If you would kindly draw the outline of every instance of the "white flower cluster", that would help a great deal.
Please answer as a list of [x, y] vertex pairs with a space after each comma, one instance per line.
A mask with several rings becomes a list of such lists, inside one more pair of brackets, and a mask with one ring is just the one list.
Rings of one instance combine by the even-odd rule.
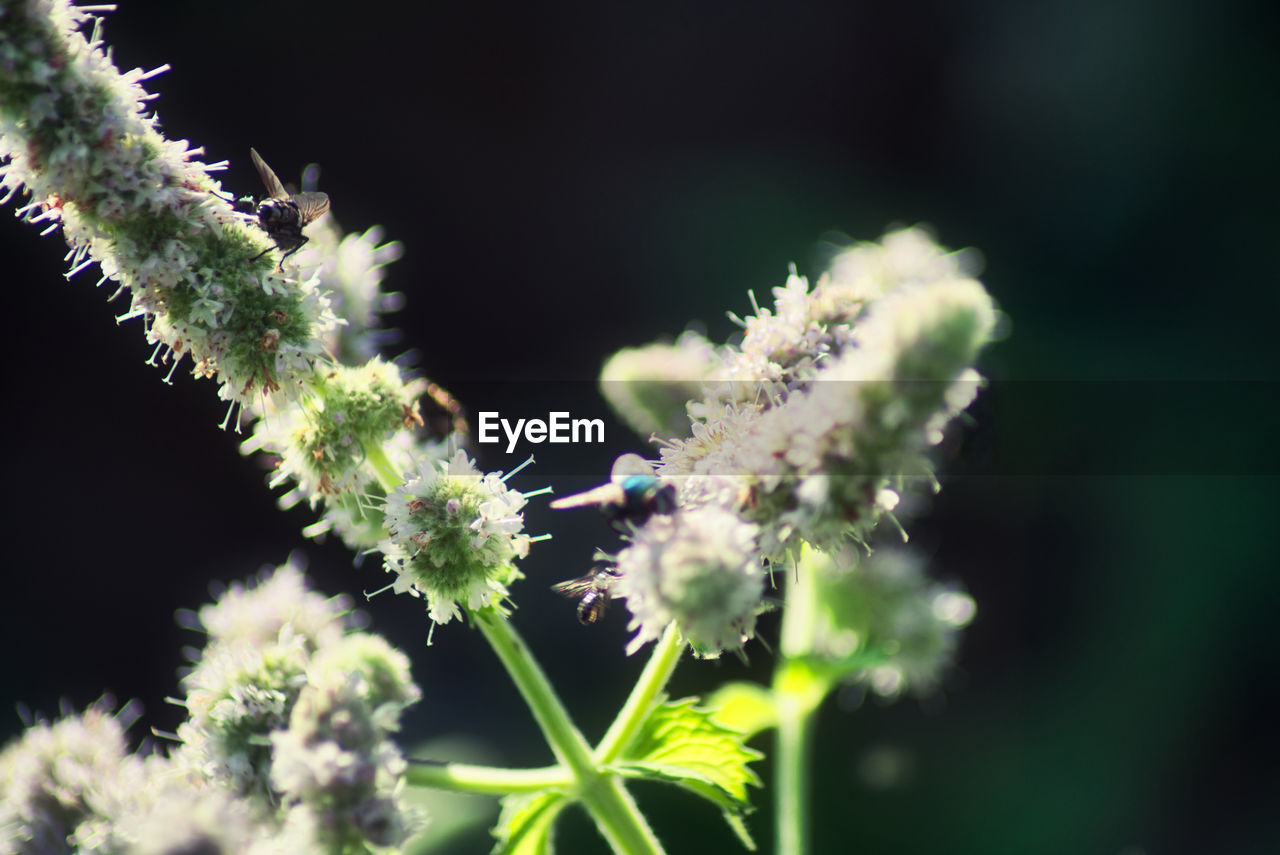
[[[322, 357], [322, 335], [336, 320], [314, 279], [299, 283], [293, 274], [274, 274], [270, 259], [250, 260], [268, 245], [260, 230], [251, 229], [223, 197], [207, 166], [194, 159], [201, 151], [161, 137], [146, 106], [151, 97], [140, 84], [163, 69], [118, 73], [99, 40], [99, 23], [84, 11], [59, 0], [15, 0], [6, 4], [0, 42], [0, 201], [8, 201], [21, 190], [31, 198], [17, 213], [35, 222], [59, 223], [69, 244], [70, 277], [97, 261], [104, 280], [115, 280], [131, 294], [131, 308], [121, 318], [144, 317], [149, 341], [156, 345], [156, 357], [177, 364], [190, 355], [194, 374], [219, 378], [221, 398], [234, 402], [251, 401], [259, 391], [293, 390], [305, 381], [315, 361]], [[93, 36], [86, 40], [79, 29], [93, 21]]]
[[632, 543], [617, 556], [618, 595], [626, 598], [634, 634], [627, 651], [632, 653], [661, 634], [662, 629], [674, 621], [696, 653], [714, 657], [723, 650], [740, 648], [753, 634], [763, 592], [765, 576], [756, 547], [758, 526], [744, 521], [732, 512], [715, 506], [704, 507], [656, 517], [636, 532]]
[[931, 581], [925, 573], [922, 559], [901, 549], [879, 549], [869, 556], [859, 556], [850, 547], [833, 553], [806, 553], [806, 565], [813, 573], [808, 577], [817, 588], [812, 622], [803, 630], [809, 637], [808, 649], [812, 654], [832, 662], [870, 652], [876, 663], [856, 672], [856, 678], [882, 697], [894, 697], [909, 689], [921, 692], [930, 690], [938, 682], [940, 673], [953, 660], [960, 630], [972, 620], [977, 610], [973, 598], [953, 587]]
[[199, 615], [210, 636], [205, 655], [186, 682], [191, 719], [180, 728], [181, 743], [170, 756], [127, 754], [122, 720], [130, 710], [113, 715], [99, 705], [78, 716], [28, 728], [21, 739], [0, 752], [0, 853], [71, 852], [99, 855], [204, 852], [226, 855], [304, 855], [366, 850], [403, 844], [417, 820], [401, 801], [405, 761], [391, 739], [403, 710], [419, 698], [406, 657], [377, 636], [344, 633], [342, 619], [350, 604], [310, 593], [297, 567], [285, 564], [251, 590], [237, 585]]
[[334, 645], [345, 635], [346, 627], [340, 617], [351, 612], [351, 600], [344, 595], [325, 599], [307, 590], [301, 556], [294, 555], [284, 564], [279, 566], [251, 587], [236, 582], [221, 593], [216, 602], [202, 607], [198, 613], [198, 624], [207, 635], [210, 644], [259, 646], [276, 642], [280, 631], [286, 625], [308, 645], [308, 653]]
[[[127, 756], [123, 729], [119, 721], [101, 706], [94, 706], [80, 716], [51, 724], [39, 723], [27, 729], [22, 739], [0, 752], [0, 853], [68, 851], [68, 840], [76, 837], [82, 824], [98, 824], [124, 796], [118, 782], [139, 775], [142, 763], [138, 757]], [[93, 836], [105, 836], [99, 828]]]
[[176, 773], [162, 760], [152, 759], [144, 767], [146, 773], [129, 787], [129, 806], [99, 821], [82, 823], [76, 835], [80, 853], [147, 855], [170, 855], [177, 852], [200, 852], [212, 855], [283, 855], [287, 853], [319, 853], [325, 851], [317, 845], [314, 829], [278, 826], [260, 821], [254, 804], [225, 789], [195, 784]]
[[404, 381], [397, 366], [374, 358], [355, 368], [333, 365], [315, 374], [308, 398], [279, 408], [267, 408], [255, 423], [252, 436], [241, 446], [245, 454], [263, 451], [277, 455], [279, 461], [269, 483], [273, 487], [292, 485], [280, 502], [286, 508], [305, 500], [313, 507], [323, 498], [344, 494], [364, 497], [372, 485], [393, 481], [412, 468], [415, 457], [423, 451], [433, 458], [439, 452], [434, 448], [420, 448], [409, 429], [422, 424], [416, 401], [425, 384]]
[[[894, 499], [883, 492], [907, 477], [929, 474], [922, 451], [939, 440], [941, 426], [970, 402], [981, 380], [970, 366], [996, 324], [993, 305], [979, 283], [966, 277], [953, 257], [942, 253], [918, 229], [887, 235], [882, 244], [857, 247], [840, 257], [812, 293], [804, 280], [793, 275], [785, 288], [775, 289], [777, 309], [743, 321], [748, 330], [740, 348], [727, 348], [723, 374], [729, 381], [709, 384], [705, 399], [690, 405], [691, 437], [669, 441], [661, 451], [660, 475], [682, 479], [685, 501], [698, 502], [736, 496], [746, 516], [766, 526], [764, 552], [777, 561], [796, 537], [830, 548], [846, 537], [864, 538]], [[835, 278], [836, 272], [854, 277], [848, 281]]]
[[[644, 562], [620, 562], [619, 589], [665, 590], [679, 586], [681, 555], [712, 534], [700, 531], [693, 511], [711, 508], [753, 526], [752, 561], [793, 561], [803, 543], [835, 551], [851, 541], [864, 544], [879, 521], [896, 507], [900, 492], [918, 482], [934, 484], [926, 451], [940, 440], [943, 427], [972, 401], [982, 380], [971, 366], [996, 329], [996, 308], [981, 285], [967, 275], [965, 256], [941, 251], [921, 229], [906, 229], [843, 252], [814, 288], [793, 272], [784, 287], [774, 289], [775, 303], [738, 322], [745, 329], [740, 344], [716, 349], [699, 336], [687, 334], [675, 344], [627, 352], [626, 385], [686, 386], [691, 379], [702, 379], [703, 396], [688, 404], [689, 436], [663, 442], [658, 476], [678, 486], [682, 511], [670, 519], [655, 515], [634, 537], [633, 551], [643, 544]], [[652, 604], [671, 600], [640, 596], [629, 602], [638, 639], [652, 639], [673, 617], [687, 638], [720, 639], [708, 648], [740, 646], [739, 624], [724, 621], [712, 632], [691, 614], [681, 616]], [[647, 389], [644, 395], [615, 392], [609, 400], [627, 403], [619, 412], [639, 428], [671, 420], [650, 407], [650, 423], [628, 413], [662, 397]], [[757, 576], [739, 576], [745, 588], [733, 590], [731, 612], [740, 616], [760, 610]], [[672, 364], [684, 364], [699, 376], [670, 377]], [[651, 568], [628, 579], [629, 567]], [[616, 368], [606, 379], [622, 380]], [[733, 529], [721, 518], [715, 526]], [[706, 615], [726, 614], [707, 607]]]
[[637, 348], [625, 348], [612, 355], [601, 368], [600, 389], [606, 400], [636, 432], [643, 436], [674, 436], [685, 432], [690, 424], [686, 409], [689, 401], [699, 399], [707, 383], [713, 380], [720, 371], [720, 358], [712, 344], [696, 332], [685, 332], [673, 344], [653, 344]]
[[381, 227], [375, 226], [362, 233], [343, 234], [337, 226], [334, 216], [330, 213], [308, 228], [309, 241], [294, 257], [300, 270], [317, 275], [322, 289], [328, 292], [334, 312], [346, 322], [331, 328], [325, 336], [327, 349], [345, 364], [359, 364], [375, 357], [381, 347], [395, 339], [395, 332], [381, 328], [381, 315], [400, 309], [404, 295], [384, 293], [381, 289], [386, 265], [400, 258], [404, 247], [397, 241], [382, 243], [383, 233]]
[[385, 569], [398, 577], [391, 587], [397, 592], [426, 597], [432, 621], [443, 624], [459, 616], [459, 605], [472, 609], [501, 604], [508, 594], [507, 585], [519, 577], [512, 561], [527, 556], [532, 539], [524, 531], [521, 511], [529, 495], [512, 490], [505, 484], [522, 466], [509, 473], [480, 473], [461, 449], [448, 461], [421, 463], [415, 476], [400, 486], [387, 498], [385, 519], [390, 538], [379, 547], [385, 556]]
[[[278, 461], [271, 485], [288, 487], [281, 504], [324, 504], [324, 517], [306, 531], [313, 537], [334, 530], [355, 550], [369, 550], [389, 541], [383, 502], [414, 471], [431, 470], [466, 438], [466, 422], [447, 392], [371, 355], [388, 333], [376, 328], [380, 314], [397, 308], [398, 296], [381, 293], [382, 266], [399, 256], [399, 244], [381, 244], [378, 230], [342, 237], [333, 222], [312, 223], [309, 243], [277, 273], [268, 235], [233, 207], [209, 173], [223, 165], [206, 166], [193, 159], [199, 152], [160, 137], [142, 83], [150, 74], [116, 71], [99, 37], [102, 22], [64, 0], [0, 0], [0, 194], [6, 202], [22, 191], [31, 197], [17, 214], [62, 229], [71, 247], [71, 276], [95, 262], [132, 297], [126, 317], [143, 317], [157, 359], [177, 365], [190, 355], [197, 375], [218, 377], [229, 421], [236, 405], [259, 418], [244, 451], [267, 453]], [[434, 614], [457, 613], [441, 600], [443, 589], [424, 586], [435, 593]], [[340, 325], [326, 289], [350, 316]], [[417, 402], [424, 393], [432, 410], [425, 424]], [[466, 587], [460, 602], [488, 602]], [[337, 364], [328, 353], [357, 362], [357, 368]], [[79, 29], [93, 26], [87, 39]]]
[[[179, 727], [174, 764], [192, 777], [267, 805], [281, 805], [291, 816], [288, 826], [313, 825], [326, 844], [323, 851], [342, 851], [329, 845], [332, 834], [362, 837], [381, 846], [402, 843], [412, 822], [397, 798], [405, 763], [390, 736], [398, 727], [399, 714], [421, 696], [411, 678], [407, 659], [378, 636], [345, 633], [343, 619], [350, 606], [344, 599], [326, 599], [307, 590], [299, 569], [287, 563], [251, 590], [234, 586], [218, 603], [201, 610], [200, 617], [210, 636], [202, 657], [184, 681], [189, 719]], [[315, 814], [315, 823], [301, 822], [297, 814]]]
[[288, 728], [271, 733], [272, 762], [271, 776], [274, 789], [283, 795], [286, 810], [293, 814], [321, 815], [316, 832], [327, 851], [342, 851], [350, 841], [367, 841], [377, 846], [395, 846], [405, 841], [415, 819], [399, 801], [407, 762], [389, 736], [398, 729], [400, 712], [420, 696], [410, 677], [408, 659], [378, 636], [350, 635], [340, 643], [317, 652], [310, 669], [310, 678], [293, 707]]

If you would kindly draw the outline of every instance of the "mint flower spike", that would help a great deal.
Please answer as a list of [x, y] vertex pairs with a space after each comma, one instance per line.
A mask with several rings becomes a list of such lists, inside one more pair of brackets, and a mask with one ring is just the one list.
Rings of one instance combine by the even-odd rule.
[[[198, 612], [210, 639], [199, 661], [183, 681], [189, 718], [178, 729], [179, 742], [165, 775], [185, 790], [225, 792], [254, 805], [255, 825], [270, 832], [262, 852], [366, 852], [369, 844], [392, 846], [402, 843], [416, 824], [416, 816], [402, 802], [406, 762], [392, 739], [404, 710], [422, 696], [412, 681], [407, 657], [377, 635], [344, 632], [349, 603], [340, 598], [328, 599], [308, 590], [298, 567], [288, 562], [251, 587], [234, 585], [216, 602]], [[240, 847], [220, 851], [258, 851]]]
[[[99, 41], [100, 22], [83, 9], [59, 0], [9, 0], [0, 23], [0, 195], [7, 202], [20, 190], [32, 199], [16, 213], [32, 222], [60, 225], [70, 246], [71, 277], [97, 261], [104, 280], [116, 280], [131, 295], [131, 306], [119, 319], [145, 318], [147, 339], [156, 349], [152, 359], [172, 363], [169, 376], [188, 355], [193, 375], [217, 378], [220, 397], [233, 405], [251, 403], [260, 392], [294, 394], [305, 385], [315, 361], [323, 355], [321, 336], [337, 322], [314, 277], [299, 282], [294, 266], [278, 275], [270, 258], [252, 260], [267, 244], [265, 236], [234, 212], [209, 174], [222, 166], [201, 164], [186, 141], [168, 141], [159, 135], [142, 82], [168, 68], [120, 74]], [[93, 33], [87, 40], [79, 29], [92, 21]]]
[[303, 838], [279, 830], [254, 811], [252, 804], [227, 790], [204, 785], [158, 754], [145, 757], [127, 753], [120, 713], [113, 715], [97, 704], [78, 716], [69, 716], [54, 723], [33, 725], [0, 755], [0, 852], [129, 853], [133, 855], [163, 855], [175, 852], [235, 852], [257, 855], [318, 852], [309, 836]]
[[915, 481], [934, 483], [926, 451], [941, 439], [943, 427], [975, 398], [982, 380], [971, 366], [995, 329], [995, 308], [982, 286], [974, 280], [945, 280], [902, 288], [877, 300], [855, 330], [855, 345], [818, 374], [811, 389], [762, 415], [754, 430], [767, 454], [766, 475], [779, 471], [775, 461], [781, 461], [781, 479], [762, 481], [751, 518], [773, 517], [775, 523], [764, 543], [765, 551], [776, 557], [795, 535], [823, 550], [837, 549], [850, 538], [863, 543], [879, 520], [897, 505], [897, 492]]
[[200, 779], [225, 785], [241, 794], [270, 801], [270, 753], [264, 743], [267, 734], [288, 725], [290, 709], [307, 680], [309, 664], [317, 651], [342, 642], [346, 628], [347, 601], [327, 599], [307, 589], [299, 566], [291, 561], [260, 577], [254, 586], [231, 585], [215, 603], [199, 609], [199, 620], [209, 637], [198, 661], [182, 680], [188, 719], [177, 728], [180, 745], [174, 754], [175, 761]]
[[364, 496], [372, 485], [386, 491], [400, 481], [398, 474], [411, 468], [416, 449], [411, 429], [422, 424], [417, 401], [426, 383], [402, 380], [400, 369], [375, 357], [357, 368], [331, 364], [314, 373], [307, 399], [267, 408], [255, 424], [252, 436], [242, 444], [242, 453], [265, 451], [278, 456], [279, 462], [269, 482], [272, 487], [292, 482], [293, 488], [281, 501], [286, 508], [306, 499], [314, 507], [321, 500], [343, 495]]
[[402, 257], [403, 245], [397, 241], [382, 243], [383, 231], [380, 226], [374, 226], [362, 233], [342, 234], [331, 211], [308, 227], [309, 241], [294, 256], [299, 270], [318, 275], [321, 289], [328, 292], [334, 312], [346, 322], [329, 329], [325, 337], [326, 348], [343, 364], [355, 365], [376, 357], [382, 345], [396, 338], [395, 331], [381, 328], [382, 315], [400, 309], [404, 295], [383, 293], [381, 287], [386, 265]]
[[364, 840], [379, 846], [398, 846], [406, 840], [419, 818], [400, 802], [407, 762], [389, 735], [398, 730], [400, 713], [422, 695], [410, 678], [408, 658], [378, 636], [352, 635], [316, 653], [308, 669], [308, 679], [291, 711], [288, 728], [271, 733], [272, 754], [271, 781], [288, 811], [313, 815], [317, 838], [324, 851], [363, 851]]
[[[789, 656], [807, 655], [826, 662], [834, 674], [847, 681], [865, 682], [879, 697], [895, 698], [909, 690], [922, 695], [935, 691], [955, 657], [960, 631], [975, 617], [976, 605], [969, 595], [954, 585], [935, 582], [926, 575], [923, 557], [900, 549], [878, 549], [869, 556], [851, 546], [833, 554], [805, 550], [800, 562], [805, 583], [816, 586], [811, 617], [791, 638]], [[875, 662], [868, 665], [865, 656], [874, 654]]]
[[700, 658], [717, 658], [723, 650], [739, 650], [754, 634], [756, 616], [761, 612], [765, 576], [757, 547], [759, 528], [726, 508], [710, 505], [665, 516], [655, 516], [634, 534], [631, 544], [618, 555], [616, 595], [625, 598], [632, 617], [629, 627], [634, 634], [626, 650], [631, 655], [649, 641], [658, 639], [672, 622]]
[[[965, 275], [967, 257], [937, 248], [921, 229], [907, 229], [845, 252], [813, 288], [793, 270], [770, 308], [757, 305], [755, 315], [737, 320], [745, 331], [741, 344], [718, 350], [701, 398], [689, 404], [690, 436], [663, 442], [658, 476], [679, 486], [681, 508], [675, 515], [650, 518], [619, 556], [615, 594], [626, 598], [634, 634], [628, 650], [633, 652], [673, 622], [700, 656], [738, 649], [753, 634], [755, 617], [764, 607], [762, 559], [787, 564], [806, 542], [826, 552], [867, 541], [880, 520], [892, 517], [902, 491], [917, 482], [935, 485], [927, 454], [947, 423], [973, 400], [982, 381], [972, 366], [997, 326], [995, 305], [979, 283]], [[678, 387], [682, 381], [669, 375], [670, 347], [628, 351], [624, 364], [630, 378]], [[619, 408], [636, 402], [615, 393]]]
[[137, 758], [126, 754], [124, 730], [117, 717], [101, 706], [92, 706], [81, 715], [67, 717], [53, 723], [39, 722], [28, 728], [21, 738], [0, 751], [0, 852], [48, 852], [67, 851], [67, 839], [81, 824], [102, 822], [110, 812], [113, 801], [124, 796], [118, 789], [141, 765]]
[[384, 522], [391, 537], [378, 548], [385, 554], [384, 569], [397, 577], [390, 590], [426, 597], [430, 617], [434, 624], [444, 624], [459, 616], [461, 607], [473, 612], [490, 605], [500, 610], [509, 593], [507, 586], [522, 576], [514, 566], [514, 559], [526, 557], [532, 540], [523, 530], [522, 510], [528, 495], [506, 487], [506, 481], [533, 461], [533, 457], [508, 474], [496, 473], [481, 474], [461, 449], [448, 461], [422, 460], [413, 475], [387, 497]]
[[684, 504], [737, 506], [747, 519], [761, 525], [760, 548], [767, 559], [782, 561], [805, 540], [822, 549], [837, 549], [849, 540], [864, 542], [882, 518], [892, 515], [900, 491], [916, 482], [934, 484], [926, 451], [940, 440], [944, 426], [971, 402], [982, 382], [972, 366], [997, 325], [994, 303], [979, 283], [963, 275], [964, 256], [941, 251], [917, 228], [887, 235], [881, 244], [861, 245], [841, 256], [813, 290], [793, 273], [785, 287], [775, 290], [776, 306], [742, 322], [747, 331], [740, 348], [726, 348], [720, 384], [709, 384], [703, 400], [690, 404], [691, 436], [665, 441], [659, 475], [679, 482]]
[[344, 595], [327, 598], [309, 589], [304, 576], [305, 561], [300, 553], [293, 553], [285, 563], [266, 571], [250, 586], [237, 582], [228, 586], [214, 603], [203, 606], [197, 613], [199, 626], [207, 633], [210, 643], [246, 643], [255, 646], [276, 642], [282, 628], [288, 624], [313, 650], [339, 643], [348, 628], [345, 617], [352, 609], [351, 599]]
[[99, 705], [51, 724], [37, 723], [0, 754], [0, 852], [129, 853], [133, 855], [170, 855], [175, 852], [244, 853], [250, 855], [334, 852], [316, 845], [316, 826], [287, 821], [282, 827], [250, 802], [227, 789], [209, 785], [158, 753], [145, 757], [127, 753], [121, 712], [113, 716]]
[[686, 433], [690, 425], [686, 409], [688, 401], [701, 397], [705, 384], [715, 379], [721, 361], [711, 343], [699, 333], [687, 330], [672, 344], [657, 343], [635, 348], [623, 348], [609, 358], [601, 369], [600, 386], [602, 395], [625, 422], [640, 436], [671, 436]]

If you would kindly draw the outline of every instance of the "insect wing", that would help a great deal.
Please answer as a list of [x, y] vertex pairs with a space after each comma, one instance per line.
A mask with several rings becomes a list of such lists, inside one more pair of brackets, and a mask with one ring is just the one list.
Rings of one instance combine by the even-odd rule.
[[554, 584], [552, 590], [566, 597], [575, 598], [581, 597], [596, 588], [596, 573], [592, 572], [584, 576]]
[[[276, 175], [255, 150], [250, 148], [251, 159], [267, 190], [270, 198], [281, 200], [288, 200], [290, 196]], [[326, 209], [328, 204], [326, 197], [325, 204]]]
[[289, 197], [298, 207], [300, 218], [300, 226], [305, 226], [325, 213], [330, 208], [330, 200], [326, 193], [319, 192], [303, 192]]
[[625, 500], [625, 495], [619, 485], [610, 483], [586, 491], [549, 502], [549, 507], [553, 509], [564, 509], [597, 505], [620, 504]]

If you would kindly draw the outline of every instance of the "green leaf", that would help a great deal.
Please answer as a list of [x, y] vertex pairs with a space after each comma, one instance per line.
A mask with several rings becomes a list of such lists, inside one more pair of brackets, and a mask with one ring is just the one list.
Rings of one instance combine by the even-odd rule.
[[501, 799], [501, 811], [498, 822], [492, 831], [497, 840], [491, 855], [551, 855], [554, 851], [551, 835], [552, 826], [560, 811], [570, 803], [566, 795], [557, 791], [544, 791], [527, 795], [510, 795]]
[[707, 799], [722, 808], [726, 820], [748, 849], [756, 849], [740, 817], [752, 809], [748, 799], [747, 785], [761, 786], [760, 778], [746, 765], [764, 755], [744, 745], [742, 732], [723, 726], [714, 719], [715, 711], [695, 707], [698, 698], [687, 698], [677, 701], [663, 701], [654, 707], [632, 741], [612, 769], [625, 776], [673, 783]]
[[734, 680], [722, 686], [708, 698], [708, 705], [712, 710], [712, 719], [723, 726], [741, 733], [744, 740], [749, 739], [762, 731], [777, 726], [777, 713], [772, 693], [767, 689], [757, 684]]

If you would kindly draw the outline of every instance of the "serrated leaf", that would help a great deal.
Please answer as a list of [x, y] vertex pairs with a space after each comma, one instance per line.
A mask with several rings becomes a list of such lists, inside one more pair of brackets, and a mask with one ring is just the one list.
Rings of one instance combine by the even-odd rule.
[[772, 693], [760, 685], [741, 681], [733, 681], [721, 686], [707, 699], [714, 721], [730, 729], [740, 732], [744, 741], [764, 730], [777, 726], [777, 713]]
[[564, 792], [545, 791], [529, 795], [512, 795], [501, 798], [501, 811], [498, 822], [491, 833], [498, 839], [490, 855], [553, 855], [554, 849], [551, 834], [553, 824], [560, 811], [570, 803]]
[[764, 755], [744, 745], [742, 733], [715, 722], [712, 710], [695, 707], [696, 697], [676, 701], [665, 701], [655, 706], [633, 740], [612, 768], [625, 776], [673, 783], [712, 801], [724, 811], [727, 821], [749, 849], [755, 849], [739, 816], [751, 809], [746, 786], [761, 786], [760, 778], [746, 765]]

